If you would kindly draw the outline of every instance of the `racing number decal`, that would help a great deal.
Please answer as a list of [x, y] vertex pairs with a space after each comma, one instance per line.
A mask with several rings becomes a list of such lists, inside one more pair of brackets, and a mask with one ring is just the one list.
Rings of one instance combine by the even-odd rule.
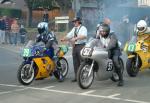
[[107, 71], [112, 71], [113, 69], [113, 63], [112, 62], [108, 62], [107, 67]]
[[25, 57], [29, 56], [30, 50], [28, 49], [24, 49], [23, 56]]
[[128, 51], [134, 51], [135, 49], [135, 44], [130, 44], [128, 47]]

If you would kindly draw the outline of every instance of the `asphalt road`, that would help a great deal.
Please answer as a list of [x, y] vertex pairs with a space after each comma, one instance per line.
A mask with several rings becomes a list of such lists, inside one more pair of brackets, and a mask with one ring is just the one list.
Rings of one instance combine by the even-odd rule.
[[123, 87], [117, 87], [117, 83], [112, 82], [111, 80], [101, 81], [97, 81], [95, 80], [91, 87], [88, 89], [84, 90], [80, 89], [77, 83], [71, 83], [71, 78], [72, 80], [74, 75], [72, 65], [72, 59], [70, 53], [67, 54], [67, 58], [69, 63], [69, 67], [70, 67], [69, 73], [65, 81], [60, 83], [54, 77], [41, 80], [34, 81], [31, 85], [27, 86], [24, 86], [18, 83], [17, 78], [17, 72], [18, 68], [21, 63], [22, 59], [19, 55], [18, 48], [11, 46], [4, 46], [0, 45], [0, 103], [150, 103], [150, 70], [147, 70], [143, 72], [140, 72], [136, 78], [132, 78], [127, 75], [125, 70], [124, 76], [125, 82], [125, 83]]

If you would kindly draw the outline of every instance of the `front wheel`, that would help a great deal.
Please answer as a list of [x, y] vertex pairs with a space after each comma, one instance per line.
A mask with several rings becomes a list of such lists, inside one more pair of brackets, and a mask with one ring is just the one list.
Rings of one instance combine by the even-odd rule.
[[130, 77], [136, 77], [139, 71], [139, 67], [137, 67], [135, 66], [136, 62], [135, 58], [128, 58], [126, 64], [126, 68], [127, 72]]
[[20, 65], [20, 66], [18, 70], [17, 77], [17, 78], [20, 83], [24, 85], [28, 85], [31, 84], [35, 77], [35, 71], [33, 67], [31, 67], [31, 64], [24, 64]]
[[77, 79], [78, 85], [81, 87], [79, 88], [85, 89], [89, 88], [92, 84], [94, 79], [94, 73], [93, 69], [88, 77], [88, 75], [90, 71], [91, 64], [85, 62], [81, 64], [78, 71], [77, 75]]

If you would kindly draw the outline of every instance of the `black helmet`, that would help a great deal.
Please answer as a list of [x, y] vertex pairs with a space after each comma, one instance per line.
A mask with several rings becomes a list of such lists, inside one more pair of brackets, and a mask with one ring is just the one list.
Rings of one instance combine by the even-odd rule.
[[44, 22], [40, 22], [37, 27], [39, 34], [41, 34], [47, 31], [48, 31], [48, 23]]
[[75, 17], [72, 21], [72, 22], [76, 22], [77, 20], [81, 25], [82, 23], [82, 19], [79, 17]]
[[106, 32], [106, 34], [101, 36], [107, 37], [109, 35], [110, 31], [110, 26], [107, 24], [102, 24], [99, 29], [100, 32], [103, 32], [101, 31]]

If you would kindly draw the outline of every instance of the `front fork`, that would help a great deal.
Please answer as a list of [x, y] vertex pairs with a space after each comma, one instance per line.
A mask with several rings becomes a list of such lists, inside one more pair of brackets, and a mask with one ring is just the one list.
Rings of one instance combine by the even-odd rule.
[[92, 60], [92, 63], [89, 71], [88, 76], [89, 77], [93, 69], [94, 63], [96, 61]]
[[34, 61], [32, 59], [29, 71], [30, 74], [33, 67]]
[[139, 58], [137, 53], [135, 57], [136, 61], [135, 59], [136, 64], [135, 62], [135, 67], [138, 68], [139, 64]]

